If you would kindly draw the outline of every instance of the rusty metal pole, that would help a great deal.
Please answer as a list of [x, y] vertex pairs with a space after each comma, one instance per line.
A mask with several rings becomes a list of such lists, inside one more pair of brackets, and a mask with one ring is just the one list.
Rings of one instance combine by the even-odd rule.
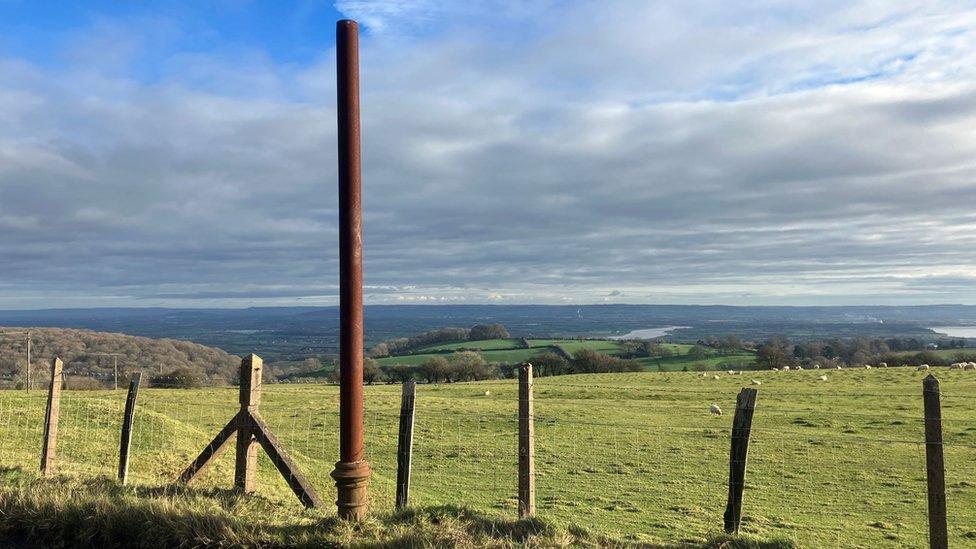
[[351, 20], [339, 20], [336, 27], [338, 148], [340, 331], [340, 457], [331, 475], [336, 482], [338, 515], [342, 518], [356, 520], [363, 518], [367, 509], [367, 488], [372, 472], [364, 456], [363, 445], [363, 317], [362, 274], [360, 114], [358, 35], [358, 24]]

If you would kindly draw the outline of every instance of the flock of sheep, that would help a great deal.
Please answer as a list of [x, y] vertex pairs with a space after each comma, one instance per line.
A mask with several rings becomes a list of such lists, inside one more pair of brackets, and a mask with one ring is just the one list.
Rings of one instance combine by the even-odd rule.
[[[976, 362], [958, 362], [950, 365], [948, 369], [959, 370], [976, 370]], [[710, 407], [710, 413], [717, 415], [722, 415], [722, 410], [718, 405], [713, 403]], [[915, 368], [919, 371], [926, 371], [930, 369], [929, 364], [921, 364]], [[780, 368], [775, 367], [771, 368], [774, 371], [790, 371], [791, 367], [787, 365]], [[762, 382], [756, 379], [751, 379], [751, 385], [762, 385]], [[886, 368], [889, 366], [884, 362], [878, 362], [877, 367]], [[827, 381], [827, 375], [822, 375], [817, 378], [821, 381]], [[729, 370], [727, 374], [741, 374], [743, 371], [735, 371]], [[794, 366], [792, 370], [804, 370], [803, 366]], [[821, 369], [820, 364], [813, 364], [812, 369]], [[872, 365], [864, 365], [863, 369], [872, 369]], [[839, 370], [844, 368], [838, 364], [835, 368]], [[713, 375], [714, 379], [719, 379], [719, 375]], [[702, 373], [700, 377], [704, 377], [708, 374]]]

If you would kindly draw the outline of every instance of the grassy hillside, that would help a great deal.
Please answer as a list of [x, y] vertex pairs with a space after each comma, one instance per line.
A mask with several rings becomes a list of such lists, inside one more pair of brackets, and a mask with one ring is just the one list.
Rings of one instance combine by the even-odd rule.
[[[786, 539], [802, 547], [919, 547], [926, 541], [926, 497], [920, 372], [906, 368], [862, 370], [784, 372], [762, 371], [736, 375], [683, 372], [562, 376], [535, 380], [538, 516], [558, 532], [575, 532], [576, 527], [632, 542], [704, 544], [720, 530], [727, 491], [729, 435], [736, 393], [754, 379], [761, 382], [752, 440], [744, 508], [743, 532], [760, 539]], [[504, 380], [418, 387], [412, 503], [419, 506], [462, 505], [493, 520], [510, 521], [516, 516], [517, 388], [513, 381]], [[237, 410], [235, 389], [146, 390], [141, 395], [133, 445], [133, 489], [154, 498], [170, 493], [153, 488], [168, 484]], [[266, 386], [261, 412], [327, 502], [336, 496], [329, 474], [337, 457], [337, 388], [328, 386]], [[976, 537], [976, 390], [976, 372], [941, 370], [951, 545], [964, 546]], [[63, 399], [60, 446], [63, 472], [71, 479], [113, 474], [123, 392], [68, 392]], [[375, 472], [371, 487], [374, 511], [389, 522], [394, 492], [399, 386], [366, 387], [366, 452]], [[258, 530], [302, 532], [329, 516], [331, 510], [304, 512], [265, 457], [260, 458], [259, 495], [214, 516], [235, 515]], [[36, 469], [44, 396], [1, 391], [0, 466], [16, 471]], [[221, 458], [196, 484], [189, 510], [206, 511], [227, 507], [217, 489], [232, 486], [232, 451]], [[31, 487], [6, 486], [4, 503], [16, 499]], [[707, 412], [713, 402], [727, 411], [719, 417]], [[3, 511], [0, 522], [16, 520]]]
[[[111, 383], [116, 359], [121, 374], [138, 371], [151, 375], [170, 372], [183, 368], [189, 369], [209, 384], [224, 384], [236, 379], [240, 358], [218, 349], [186, 341], [170, 339], [158, 339], [77, 329], [47, 328], [31, 328], [33, 376], [37, 387], [41, 386], [40, 381], [46, 379], [51, 358], [58, 355], [64, 362], [64, 370], [68, 375], [87, 379], [89, 383], [98, 381], [107, 386]], [[26, 379], [26, 328], [0, 328], [0, 382], [10, 386], [23, 383]]]

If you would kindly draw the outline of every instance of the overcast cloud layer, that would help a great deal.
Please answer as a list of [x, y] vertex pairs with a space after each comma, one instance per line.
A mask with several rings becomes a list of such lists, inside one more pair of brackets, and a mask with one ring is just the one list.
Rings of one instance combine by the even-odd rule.
[[[976, 12], [970, 2], [751, 2], [740, 8], [725, 2], [414, 2], [345, 0], [335, 8], [363, 22], [366, 284], [368, 302], [845, 304], [976, 303]], [[179, 44], [180, 20], [102, 20], [77, 35], [62, 65], [44, 66], [0, 53], [0, 309], [82, 306], [230, 306], [337, 303], [334, 50], [309, 63], [281, 62], [257, 50], [214, 53], [175, 49], [161, 59], [146, 44]], [[144, 77], [151, 57], [156, 77]]]

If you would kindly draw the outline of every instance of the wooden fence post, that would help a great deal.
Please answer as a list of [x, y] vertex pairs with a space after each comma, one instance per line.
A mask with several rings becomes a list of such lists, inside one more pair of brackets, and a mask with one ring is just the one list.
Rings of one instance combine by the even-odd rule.
[[519, 373], [519, 467], [518, 478], [519, 482], [518, 491], [519, 513], [520, 518], [531, 517], [535, 515], [535, 486], [534, 463], [534, 434], [533, 381], [532, 364], [525, 363], [520, 366]]
[[399, 424], [398, 446], [397, 459], [397, 485], [395, 505], [395, 510], [400, 511], [408, 505], [411, 470], [414, 422], [415, 416], [415, 407], [416, 385], [415, 381], [405, 381], [402, 388], [401, 405]]
[[[255, 492], [258, 444], [254, 431], [248, 421], [239, 421], [236, 443], [235, 478], [235, 487], [247, 493]], [[250, 354], [242, 360], [240, 371], [240, 395], [239, 399], [241, 412], [252, 412], [257, 411], [260, 403], [262, 380], [262, 359], [256, 355]], [[243, 413], [241, 419], [246, 417]]]
[[322, 507], [321, 500], [310, 483], [282, 446], [259, 413], [262, 380], [261, 373], [263, 362], [258, 356], [251, 354], [242, 360], [240, 375], [240, 409], [180, 475], [179, 481], [186, 484], [199, 476], [204, 469], [228, 447], [232, 436], [236, 437], [237, 447], [235, 466], [235, 487], [250, 493], [254, 488], [256, 473], [256, 452], [259, 447], [264, 449], [271, 461], [305, 507]]
[[741, 511], [746, 469], [749, 440], [758, 390], [753, 388], [743, 388], [737, 396], [736, 406], [731, 435], [729, 482], [728, 500], [724, 518], [724, 528], [727, 533], [738, 533], [741, 521]]
[[948, 549], [947, 519], [947, 509], [945, 489], [945, 473], [941, 419], [940, 390], [938, 378], [930, 374], [923, 381], [924, 421], [925, 429], [929, 534], [930, 549]]
[[118, 477], [123, 486], [127, 481], [133, 421], [137, 396], [141, 378], [141, 373], [137, 372], [133, 374], [128, 391], [125, 408], [120, 441], [119, 463], [118, 470]]
[[51, 373], [45, 417], [44, 432], [40, 469], [42, 474], [46, 476], [54, 473], [56, 468], [56, 454], [58, 423], [62, 385], [62, 373], [63, 363], [60, 358], [55, 357], [51, 363]]

